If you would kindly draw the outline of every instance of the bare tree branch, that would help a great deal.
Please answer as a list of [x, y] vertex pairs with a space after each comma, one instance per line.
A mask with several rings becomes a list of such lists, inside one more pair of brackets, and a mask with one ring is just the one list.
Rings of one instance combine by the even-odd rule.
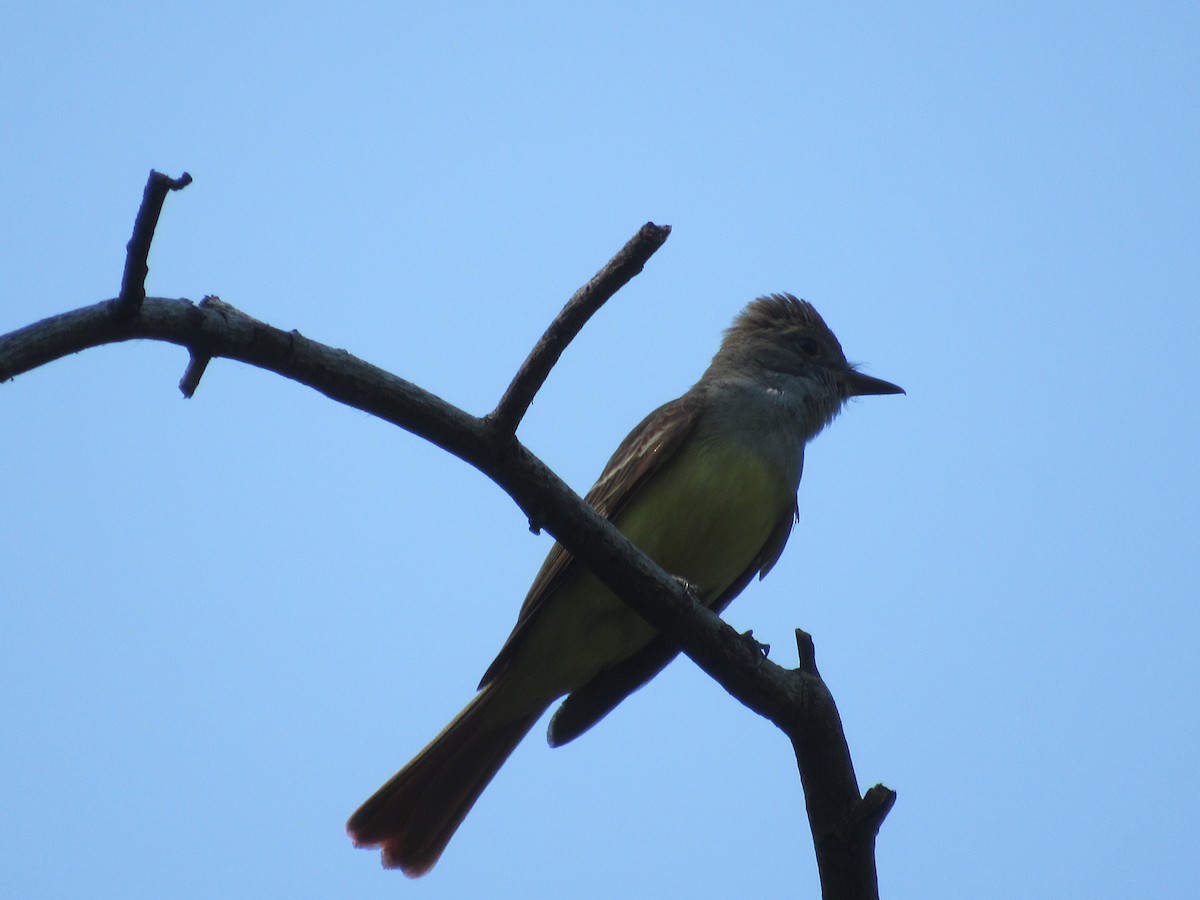
[[[876, 833], [895, 800], [895, 793], [879, 785], [861, 796], [835, 703], [817, 670], [811, 638], [799, 631], [800, 668], [788, 671], [764, 657], [761, 646], [748, 635], [740, 635], [629, 542], [515, 438], [514, 430], [557, 357], [592, 312], [638, 271], [670, 231], [648, 224], [568, 305], [530, 355], [494, 412], [483, 418], [472, 416], [413, 384], [347, 353], [261, 322], [212, 297], [195, 306], [190, 301], [146, 297], [130, 312], [126, 296], [55, 316], [0, 337], [0, 382], [87, 347], [136, 339], [161, 340], [188, 348], [192, 360], [181, 384], [186, 396], [195, 387], [209, 358], [225, 357], [270, 370], [316, 389], [332, 399], [374, 415], [429, 440], [483, 472], [511, 496], [534, 524], [545, 528], [639, 614], [668, 637], [740, 702], [776, 724], [791, 739], [798, 762], [825, 898], [877, 898], [878, 892], [873, 850]], [[144, 264], [143, 248], [136, 228], [125, 272]]]
[[127, 247], [126, 260], [118, 302], [114, 304], [113, 311], [117, 317], [125, 317], [136, 314], [145, 295], [145, 280], [148, 274], [148, 256], [159, 217], [168, 192], [180, 190], [192, 182], [192, 177], [186, 171], [179, 179], [173, 179], [152, 169], [144, 191], [142, 203], [136, 217], [132, 235]]
[[525, 360], [494, 411], [488, 416], [499, 430], [514, 433], [537, 392], [566, 347], [591, 317], [612, 295], [640, 272], [652, 254], [662, 246], [670, 234], [670, 226], [660, 226], [648, 221], [596, 275], [573, 295]]
[[801, 708], [812, 711], [785, 725], [776, 721], [792, 741], [802, 782], [822, 887], [822, 896], [826, 898], [876, 898], [878, 890], [874, 853], [875, 838], [884, 819], [896, 800], [896, 792], [877, 784], [861, 798], [848, 746], [834, 700], [816, 668], [814, 643], [810, 635], [797, 628], [796, 637], [800, 666], [792, 675], [803, 678], [803, 690], [808, 694], [800, 702]]
[[[189, 349], [189, 362], [179, 383], [179, 388], [185, 399], [189, 399], [193, 396], [211, 360], [210, 356]], [[200, 308], [215, 310], [227, 316], [246, 316], [230, 305], [226, 304], [214, 295], [206, 295], [198, 304]]]

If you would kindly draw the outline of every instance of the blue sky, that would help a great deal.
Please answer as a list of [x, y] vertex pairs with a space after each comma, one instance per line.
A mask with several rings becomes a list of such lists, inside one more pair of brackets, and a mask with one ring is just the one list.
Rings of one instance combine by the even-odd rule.
[[[0, 332], [114, 295], [146, 172], [193, 173], [195, 184], [168, 199], [151, 258], [150, 294], [198, 299], [213, 293], [258, 318], [353, 352], [480, 414], [488, 410], [560, 304], [647, 219], [675, 227], [669, 243], [572, 344], [521, 427], [521, 438], [581, 492], [631, 425], [698, 377], [732, 316], [754, 295], [786, 289], [815, 302], [854, 359], [909, 394], [859, 399], [809, 449], [798, 526], [780, 565], [727, 613], [793, 663], [792, 628], [814, 633], [821, 670], [838, 700], [863, 788], [880, 780], [900, 793], [877, 846], [885, 897], [1191, 897], [1200, 735], [1197, 367], [1200, 204], [1200, 14], [1194, 4], [619, 4], [565, 10], [561, 5], [197, 4], [16, 4], [0, 33]], [[508, 631], [550, 539], [530, 535], [517, 507], [480, 474], [409, 435], [267, 373], [217, 360], [191, 402], [176, 392], [187, 354], [169, 345], [131, 344], [89, 351], [0, 385], [0, 563], [0, 895], [8, 897], [635, 897], [818, 893], [795, 766], [785, 740], [682, 660], [576, 744], [550, 752], [535, 729], [483, 797], [433, 874], [413, 884], [347, 842], [344, 818], [463, 706]]]

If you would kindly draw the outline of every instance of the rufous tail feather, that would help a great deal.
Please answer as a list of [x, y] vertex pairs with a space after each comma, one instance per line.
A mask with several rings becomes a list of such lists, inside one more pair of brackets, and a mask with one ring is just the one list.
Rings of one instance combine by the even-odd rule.
[[352, 815], [346, 827], [357, 847], [381, 847], [384, 866], [400, 869], [412, 878], [423, 874], [434, 866], [462, 821], [496, 773], [543, 712], [544, 707], [515, 719], [493, 722], [490, 708], [501, 683], [493, 683], [479, 693], [419, 754], [385, 784]]

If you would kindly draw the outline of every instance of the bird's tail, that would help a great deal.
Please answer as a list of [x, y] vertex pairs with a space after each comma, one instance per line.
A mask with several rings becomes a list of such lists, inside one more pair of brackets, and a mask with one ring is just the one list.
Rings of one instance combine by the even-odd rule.
[[346, 827], [357, 847], [381, 847], [384, 866], [401, 869], [412, 878], [423, 874], [435, 865], [447, 844], [488, 783], [543, 712], [545, 707], [514, 717], [497, 715], [494, 706], [502, 681], [487, 685], [417, 756], [387, 782], [351, 816]]

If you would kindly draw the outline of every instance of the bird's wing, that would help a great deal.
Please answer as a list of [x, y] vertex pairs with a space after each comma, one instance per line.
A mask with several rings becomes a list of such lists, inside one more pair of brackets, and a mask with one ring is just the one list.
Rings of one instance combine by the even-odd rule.
[[[660, 407], [642, 420], [619, 445], [596, 483], [584, 499], [603, 517], [612, 521], [675, 453], [693, 430], [702, 402], [695, 394], [689, 393]], [[480, 684], [481, 688], [491, 682], [507, 665], [545, 602], [574, 571], [579, 564], [560, 543], [555, 543], [534, 580], [520, 611], [516, 625], [496, 658], [485, 673]]]
[[[678, 646], [666, 636], [659, 635], [643, 648], [628, 658], [601, 671], [588, 682], [569, 694], [553, 715], [548, 730], [548, 740], [551, 746], [557, 747], [574, 739], [594, 725], [628, 696], [642, 686], [666, 666], [679, 652]], [[756, 574], [761, 578], [772, 568], [781, 555], [798, 515], [798, 507], [794, 506], [777, 524], [760, 552], [748, 568], [715, 599], [711, 606], [718, 614], [743, 590]]]

